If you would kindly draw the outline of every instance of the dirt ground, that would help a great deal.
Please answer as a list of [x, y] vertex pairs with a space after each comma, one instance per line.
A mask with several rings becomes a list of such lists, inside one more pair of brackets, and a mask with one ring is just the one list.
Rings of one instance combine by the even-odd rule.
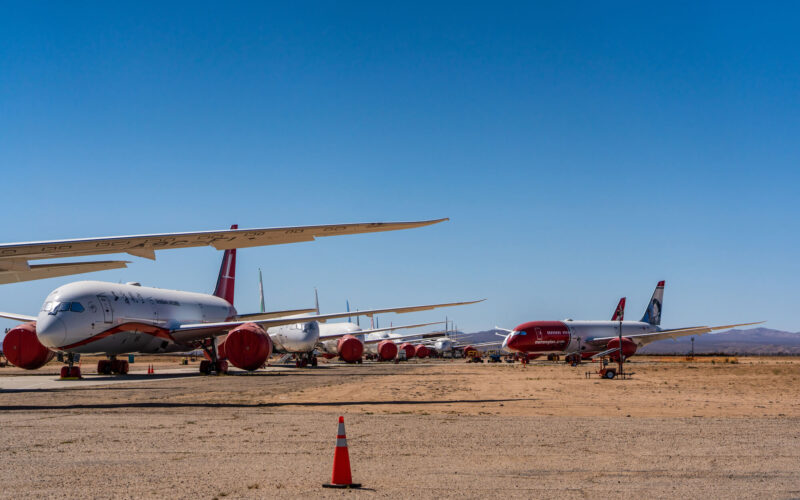
[[[690, 363], [681, 358], [638, 357], [628, 364], [634, 379], [607, 381], [583, 376], [597, 365], [573, 368], [560, 364], [465, 364], [464, 360], [354, 365], [325, 364], [315, 369], [272, 368], [268, 371], [216, 377], [158, 373], [177, 366], [177, 359], [155, 358], [156, 376], [131, 374], [132, 384], [81, 386], [63, 382], [64, 389], [0, 390], [0, 497], [206, 498], [321, 497], [433, 497], [598, 498], [621, 494], [629, 497], [800, 498], [800, 358], [700, 358]], [[320, 488], [330, 477], [338, 415], [344, 415], [354, 478], [366, 487], [359, 491], [334, 491]], [[0, 368], [0, 384], [25, 374], [14, 368]], [[143, 371], [152, 360], [139, 358], [131, 369]], [[58, 365], [51, 364], [39, 373], [56, 373]]]

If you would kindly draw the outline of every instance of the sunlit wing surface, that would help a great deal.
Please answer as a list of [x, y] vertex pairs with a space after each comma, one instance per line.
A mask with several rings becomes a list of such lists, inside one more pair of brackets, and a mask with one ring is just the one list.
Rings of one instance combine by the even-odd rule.
[[18, 269], [10, 265], [5, 268], [3, 266], [5, 262], [0, 258], [0, 284], [5, 284], [71, 275], [114, 269], [126, 268], [128, 261], [100, 261], [90, 262], [60, 263], [29, 265], [25, 261]]
[[0, 318], [4, 318], [13, 320], [18, 321], [22, 321], [26, 322], [31, 321], [36, 321], [36, 316], [32, 316], [20, 314], [3, 312], [0, 312]]
[[416, 228], [449, 220], [444, 218], [432, 220], [399, 222], [380, 222], [288, 227], [191, 232], [93, 238], [0, 244], [0, 283], [18, 282], [116, 268], [125, 267], [125, 263], [121, 261], [37, 265], [29, 265], [31, 260], [119, 253], [127, 253], [134, 256], [153, 259], [157, 250], [210, 246], [221, 250], [312, 241], [320, 237], [369, 233]]
[[[630, 339], [640, 346], [656, 341], [669, 338], [675, 338], [684, 336], [697, 335], [744, 326], [754, 325], [764, 323], [763, 322], [757, 322], [738, 324], [708, 327], [710, 326], [702, 326], [665, 330], [657, 332], [631, 335], [623, 335]], [[601, 338], [595, 338], [590, 341], [593, 343], [605, 343], [618, 337], [603, 337]]]
[[315, 312], [317, 308], [309, 308], [305, 309], [301, 309], [255, 313], [238, 315], [233, 319], [236, 321], [248, 322], [266, 319], [269, 319], [308, 314]]
[[[389, 331], [422, 327], [436, 324], [440, 324], [444, 322], [429, 322], [431, 323], [426, 323], [410, 325], [394, 326], [389, 327], [342, 333], [320, 335], [320, 340], [326, 340], [338, 338], [347, 335], [364, 335]], [[386, 340], [390, 340], [393, 338], [386, 338], [380, 339], [377, 341]], [[416, 337], [422, 334], [415, 334]]]
[[[278, 326], [301, 323], [312, 321], [322, 321], [360, 315], [371, 316], [376, 314], [395, 313], [399, 314], [440, 308], [474, 304], [481, 302], [486, 299], [481, 300], [412, 306], [393, 308], [376, 309], [353, 312], [352, 311], [328, 314], [258, 320], [252, 322], [259, 324], [266, 329]], [[172, 330], [171, 335], [180, 342], [189, 342], [205, 338], [220, 336], [248, 321], [227, 321], [225, 322], [188, 324], [182, 325]], [[350, 334], [358, 334], [361, 332], [350, 332]]]

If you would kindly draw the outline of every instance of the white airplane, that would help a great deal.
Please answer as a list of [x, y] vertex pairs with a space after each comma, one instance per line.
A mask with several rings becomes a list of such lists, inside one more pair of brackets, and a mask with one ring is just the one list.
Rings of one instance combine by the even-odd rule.
[[[110, 359], [98, 362], [99, 373], [127, 373], [127, 362], [115, 359], [117, 355], [128, 353], [150, 353], [183, 352], [202, 348], [213, 361], [201, 363], [201, 372], [226, 372], [228, 363], [217, 358], [216, 339], [226, 334], [226, 354], [233, 365], [243, 369], [255, 369], [261, 366], [271, 353], [272, 341], [264, 328], [298, 324], [297, 317], [284, 317], [290, 311], [239, 315], [233, 305], [233, 295], [235, 275], [235, 249], [230, 249], [225, 251], [214, 295], [144, 287], [136, 283], [120, 284], [92, 281], [75, 282], [60, 287], [49, 294], [37, 316], [0, 312], [0, 317], [27, 322], [9, 330], [3, 343], [4, 353], [12, 364], [27, 369], [36, 369], [52, 359], [55, 352], [65, 355], [67, 364], [61, 371], [64, 378], [80, 377], [80, 369], [74, 365], [76, 355], [87, 353], [108, 355]], [[361, 311], [366, 315], [390, 312], [411, 312], [462, 304], [448, 303]], [[317, 321], [350, 316], [350, 312], [309, 316], [301, 324], [312, 335], [320, 331], [313, 326]]]
[[35, 260], [122, 253], [155, 260], [155, 250], [211, 246], [220, 250], [312, 241], [320, 237], [389, 231], [414, 228], [435, 224], [449, 219], [444, 219], [404, 222], [381, 222], [249, 229], [191, 232], [93, 238], [0, 244], [0, 284], [19, 282], [78, 274], [110, 269], [125, 268], [129, 262], [121, 260], [60, 263], [30, 264]]
[[697, 335], [744, 326], [757, 324], [759, 322], [717, 326], [700, 326], [672, 329], [662, 329], [660, 325], [665, 281], [659, 281], [641, 321], [623, 321], [625, 298], [621, 299], [612, 321], [574, 321], [570, 319], [562, 321], [534, 321], [521, 324], [507, 333], [502, 343], [503, 350], [536, 356], [546, 354], [566, 355], [568, 362], [577, 363], [582, 359], [606, 356], [618, 361], [621, 349], [623, 361], [633, 356], [639, 347], [658, 340], [683, 336]]

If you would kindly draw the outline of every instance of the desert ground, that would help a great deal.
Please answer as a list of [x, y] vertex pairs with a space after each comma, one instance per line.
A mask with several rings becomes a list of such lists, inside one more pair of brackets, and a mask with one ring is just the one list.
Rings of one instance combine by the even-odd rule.
[[[539, 361], [528, 364], [468, 364], [461, 360], [352, 365], [326, 363], [317, 368], [272, 367], [259, 372], [207, 377], [194, 375], [197, 363], [181, 368], [176, 358], [138, 358], [125, 382], [89, 375], [81, 382], [55, 381], [56, 362], [34, 373], [0, 367], [0, 498], [94, 497], [129, 498], [400, 497], [602, 498], [621, 494], [630, 498], [679, 497], [800, 498], [800, 358], [783, 358], [634, 358], [627, 368], [636, 374], [628, 381], [584, 377], [598, 365], [569, 366]], [[354, 479], [365, 489], [346, 491], [322, 489], [320, 485], [330, 479], [338, 415], [344, 415]], [[155, 363], [156, 375], [144, 375], [149, 363]], [[84, 373], [91, 373], [92, 359], [85, 359]]]

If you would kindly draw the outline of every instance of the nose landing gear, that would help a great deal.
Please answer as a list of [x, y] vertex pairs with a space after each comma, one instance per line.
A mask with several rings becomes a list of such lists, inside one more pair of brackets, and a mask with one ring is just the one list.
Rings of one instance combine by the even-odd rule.
[[304, 368], [310, 365], [315, 368], [318, 364], [317, 356], [312, 353], [304, 353], [296, 355], [296, 364], [295, 362], [297, 368]]
[[75, 361], [79, 361], [79, 357], [77, 357], [72, 353], [67, 354], [67, 365], [62, 367], [60, 373], [60, 380], [79, 380], [82, 378], [81, 371], [79, 366], [74, 366]]

